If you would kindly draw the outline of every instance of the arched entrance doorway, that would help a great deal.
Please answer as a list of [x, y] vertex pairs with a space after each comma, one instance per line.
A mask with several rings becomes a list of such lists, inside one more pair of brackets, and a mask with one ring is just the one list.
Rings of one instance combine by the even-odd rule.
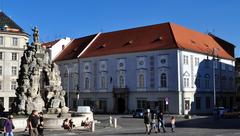
[[125, 99], [121, 97], [117, 99], [118, 106], [117, 104], [118, 108], [116, 109], [118, 109], [118, 113], [122, 114], [123, 113], [125, 112]]

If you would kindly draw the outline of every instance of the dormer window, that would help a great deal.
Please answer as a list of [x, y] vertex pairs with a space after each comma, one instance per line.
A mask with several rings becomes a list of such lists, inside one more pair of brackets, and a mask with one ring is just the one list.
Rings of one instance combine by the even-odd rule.
[[191, 40], [191, 43], [195, 44], [197, 43], [193, 40]]
[[130, 45], [134, 42], [131, 40], [129, 41], [122, 46], [125, 46]]
[[103, 44], [99, 46], [98, 49], [105, 48], [106, 46], [106, 44]]

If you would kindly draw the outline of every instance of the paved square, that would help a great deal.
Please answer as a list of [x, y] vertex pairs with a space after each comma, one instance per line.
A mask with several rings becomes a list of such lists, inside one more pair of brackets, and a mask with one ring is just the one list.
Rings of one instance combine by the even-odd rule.
[[[151, 135], [155, 136], [159, 135], [168, 136], [240, 136], [240, 119], [225, 119], [215, 120], [211, 117], [205, 116], [195, 116], [191, 119], [185, 119], [181, 117], [177, 117], [176, 128], [176, 132], [172, 134], [169, 123], [171, 117], [167, 115], [165, 117], [167, 124], [167, 133], [157, 133], [157, 134], [152, 132]], [[45, 130], [45, 136], [76, 136], [80, 135], [89, 136], [142, 136], [146, 135], [144, 126], [143, 119], [134, 118], [130, 115], [112, 115], [112, 117], [118, 119], [118, 128], [109, 127], [109, 115], [95, 115], [95, 119], [102, 123], [96, 123], [96, 132], [91, 132], [88, 130], [80, 130], [76, 129], [70, 132], [63, 130]], [[25, 133], [15, 133], [15, 135], [28, 135]]]

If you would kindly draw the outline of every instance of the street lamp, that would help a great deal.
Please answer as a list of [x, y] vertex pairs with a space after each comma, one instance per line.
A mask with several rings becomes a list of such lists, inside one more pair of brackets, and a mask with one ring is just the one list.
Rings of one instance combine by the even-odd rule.
[[212, 52], [213, 60], [213, 66], [212, 64], [213, 68], [213, 97], [214, 101], [213, 104], [215, 109], [216, 105], [216, 87], [215, 74], [215, 48], [213, 48], [213, 54]]
[[67, 94], [68, 98], [67, 96], [68, 101], [67, 102], [68, 108], [70, 108], [70, 91], [69, 93], [70, 89], [70, 69], [71, 68], [67, 67], [67, 71], [68, 77], [67, 82], [68, 80], [67, 90]]

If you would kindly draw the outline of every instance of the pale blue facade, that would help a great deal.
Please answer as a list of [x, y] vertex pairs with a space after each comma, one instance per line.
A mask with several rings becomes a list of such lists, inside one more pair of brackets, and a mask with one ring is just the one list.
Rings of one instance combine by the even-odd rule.
[[[211, 113], [213, 108], [213, 72], [211, 56], [192, 52], [183, 51], [175, 49], [171, 49], [165, 50], [144, 52], [119, 54], [85, 58], [79, 58], [79, 92], [80, 96], [79, 101], [79, 105], [91, 105], [96, 112], [111, 112], [122, 113], [131, 111], [137, 108], [155, 108], [159, 107], [166, 112], [171, 113], [183, 114], [194, 113]], [[232, 60], [221, 59], [216, 63], [215, 72], [216, 77], [215, 84], [216, 93], [221, 93], [228, 97], [224, 98], [216, 96], [216, 99], [226, 99], [226, 105], [233, 103], [234, 83], [234, 61]], [[226, 76], [226, 86], [223, 86], [224, 83], [222, 79], [218, 78], [218, 73], [222, 78]], [[187, 55], [188, 64], [184, 64], [186, 60]], [[204, 64], [208, 62], [208, 66]]]

